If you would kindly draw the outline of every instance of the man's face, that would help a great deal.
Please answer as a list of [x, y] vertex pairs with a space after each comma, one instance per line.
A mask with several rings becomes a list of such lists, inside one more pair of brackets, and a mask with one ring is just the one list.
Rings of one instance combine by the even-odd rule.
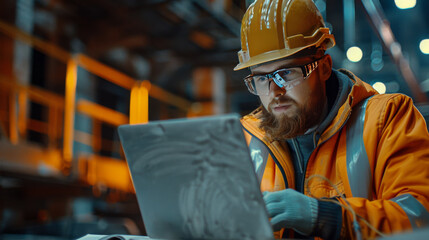
[[[258, 95], [265, 109], [261, 127], [275, 139], [280, 140], [295, 137], [304, 134], [306, 130], [320, 123], [323, 116], [323, 111], [326, 105], [325, 80], [319, 77], [320, 66], [327, 58], [322, 58], [319, 62], [319, 67], [314, 70], [307, 79], [301, 81], [298, 85], [287, 91], [279, 87], [271, 81], [269, 95]], [[292, 59], [288, 59], [265, 64], [252, 69], [252, 74], [265, 74], [270, 73], [279, 69], [308, 64], [314, 60], [308, 57], [306, 58]]]

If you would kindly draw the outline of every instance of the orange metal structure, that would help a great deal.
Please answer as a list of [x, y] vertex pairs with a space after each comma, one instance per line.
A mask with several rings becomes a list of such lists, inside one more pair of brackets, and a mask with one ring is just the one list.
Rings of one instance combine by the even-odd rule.
[[[191, 102], [168, 92], [146, 80], [137, 80], [102, 63], [83, 54], [72, 54], [54, 45], [27, 34], [4, 22], [0, 21], [0, 34], [4, 34], [12, 39], [21, 41], [43, 53], [66, 64], [65, 89], [64, 95], [59, 95], [35, 86], [26, 86], [19, 84], [15, 79], [0, 75], [0, 83], [1, 93], [7, 94], [9, 98], [0, 98], [9, 102], [0, 104], [0, 126], [7, 136], [7, 141], [1, 140], [0, 145], [0, 158], [5, 160], [0, 162], [0, 167], [8, 170], [66, 178], [75, 177], [77, 181], [82, 181], [94, 186], [99, 185], [132, 193], [133, 190], [126, 163], [123, 158], [118, 159], [91, 154], [76, 155], [73, 151], [73, 142], [79, 142], [90, 146], [97, 151], [103, 148], [101, 134], [101, 123], [105, 123], [115, 127], [128, 123], [135, 124], [148, 122], [149, 116], [149, 97], [153, 98], [182, 110], [187, 114], [195, 108]], [[128, 115], [85, 99], [76, 99], [77, 84], [79, 80], [77, 72], [80, 67], [91, 73], [118, 86], [130, 91], [130, 111]], [[48, 148], [41, 148], [20, 141], [28, 130], [39, 132], [47, 135], [49, 140]], [[45, 107], [48, 112], [47, 122], [28, 118], [28, 102], [35, 102]], [[76, 113], [83, 114], [91, 119], [93, 123], [92, 133], [83, 132], [74, 128]], [[109, 144], [122, 152], [119, 142]]]

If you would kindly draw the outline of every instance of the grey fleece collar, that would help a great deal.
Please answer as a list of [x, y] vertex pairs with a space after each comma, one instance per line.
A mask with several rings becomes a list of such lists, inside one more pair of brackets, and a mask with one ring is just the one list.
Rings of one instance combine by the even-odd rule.
[[[343, 104], [346, 100], [349, 94], [354, 83], [352, 81], [348, 76], [338, 71], [333, 69], [331, 77], [332, 78], [327, 81], [337, 80], [338, 82], [338, 93], [334, 102], [328, 114], [322, 122], [316, 129], [317, 133], [319, 133], [323, 132], [326, 128], [332, 121], [338, 113], [339, 109]], [[327, 98], [331, 98], [336, 96], [327, 96]]]

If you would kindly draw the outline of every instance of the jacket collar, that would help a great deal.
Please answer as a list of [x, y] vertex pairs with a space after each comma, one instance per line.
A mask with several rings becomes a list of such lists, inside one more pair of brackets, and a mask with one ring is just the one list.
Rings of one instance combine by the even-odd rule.
[[318, 142], [322, 142], [328, 139], [342, 128], [348, 119], [351, 113], [352, 108], [357, 104], [363, 100], [378, 93], [368, 84], [364, 82], [357, 77], [349, 71], [344, 69], [339, 69], [338, 71], [334, 70], [332, 71], [334, 76], [338, 79], [339, 85], [339, 93], [336, 98], [334, 105], [331, 109], [328, 115], [322, 123], [318, 129], [322, 134]]

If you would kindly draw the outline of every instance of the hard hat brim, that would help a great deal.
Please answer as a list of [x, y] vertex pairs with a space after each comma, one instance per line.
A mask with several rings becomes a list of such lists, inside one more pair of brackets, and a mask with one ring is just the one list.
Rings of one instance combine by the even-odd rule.
[[239, 63], [233, 70], [235, 71], [250, 67], [256, 65], [264, 63], [269, 62], [290, 56], [308, 47], [300, 47], [302, 48], [288, 49], [281, 49], [263, 53], [253, 57], [248, 61], [243, 63]]

